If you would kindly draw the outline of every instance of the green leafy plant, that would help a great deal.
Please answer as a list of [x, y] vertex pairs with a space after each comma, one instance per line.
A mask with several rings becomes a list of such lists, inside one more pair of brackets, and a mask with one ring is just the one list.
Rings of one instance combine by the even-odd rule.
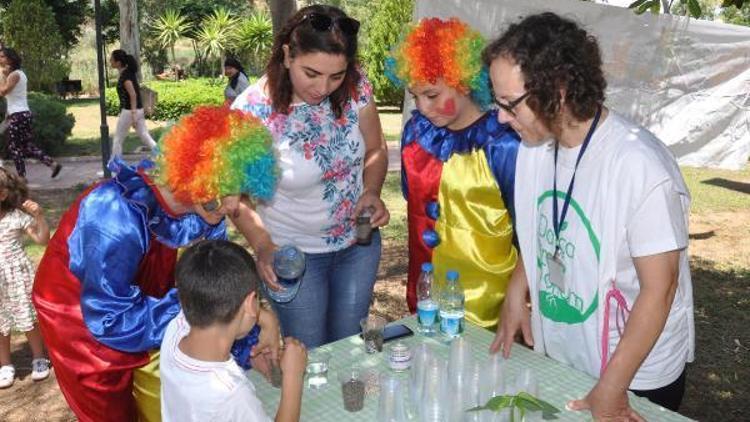
[[[647, 11], [657, 14], [663, 10], [664, 13], [671, 13], [675, 0], [636, 0], [627, 7], [634, 10], [636, 14], [641, 14]], [[704, 17], [704, 12], [699, 0], [679, 0], [679, 7], [677, 10], [689, 15], [695, 19]], [[723, 0], [721, 4], [721, 8], [728, 8], [732, 6], [742, 10], [743, 5], [750, 3], [750, 0]]]
[[366, 34], [367, 43], [362, 56], [363, 65], [372, 84], [375, 97], [379, 103], [384, 104], [402, 106], [404, 91], [398, 87], [386, 77], [384, 72], [386, 55], [390, 49], [397, 41], [403, 28], [411, 19], [414, 2], [410, 0], [382, 0], [376, 3], [375, 9]]
[[256, 12], [241, 21], [238, 28], [234, 34], [235, 42], [235, 47], [238, 54], [249, 59], [250, 65], [256, 73], [262, 69], [269, 56], [273, 43], [273, 28], [271, 18], [267, 13], [261, 12]]
[[553, 406], [549, 403], [533, 396], [525, 392], [521, 392], [516, 395], [506, 395], [491, 397], [484, 406], [478, 406], [468, 410], [469, 411], [491, 410], [497, 412], [506, 409], [510, 409], [510, 420], [513, 422], [515, 417], [515, 410], [518, 409], [521, 421], [527, 412], [542, 412], [542, 416], [544, 420], [556, 419], [560, 410]]
[[176, 57], [174, 47], [178, 40], [187, 34], [191, 30], [191, 25], [187, 18], [174, 9], [168, 9], [165, 13], [154, 22], [153, 27], [156, 32], [158, 40], [164, 48], [170, 48], [173, 62], [176, 62]]
[[[30, 92], [28, 96], [28, 104], [33, 116], [32, 123], [32, 129], [34, 136], [34, 143], [40, 147], [46, 152], [55, 155], [59, 152], [67, 139], [72, 134], [72, 129], [75, 123], [75, 119], [73, 115], [67, 112], [66, 105], [54, 97], [44, 94], [36, 92]], [[0, 120], [4, 119], [5, 108], [5, 104], [0, 101]], [[3, 146], [5, 142], [0, 142]]]
[[[194, 78], [178, 81], [155, 81], [145, 84], [157, 93], [158, 97], [153, 113], [149, 118], [155, 120], [175, 120], [190, 112], [196, 107], [202, 105], [223, 105], [224, 97], [223, 91], [227, 81], [210, 78]], [[119, 103], [115, 88], [108, 88], [105, 93], [107, 109], [107, 114], [114, 116], [119, 114]]]
[[233, 46], [234, 40], [234, 36], [230, 30], [238, 23], [237, 18], [233, 17], [227, 9], [223, 8], [218, 8], [210, 15], [202, 21], [202, 26], [196, 35], [196, 39], [206, 57], [210, 59], [218, 59], [219, 63], [219, 76], [223, 67], [223, 61], [225, 52]]

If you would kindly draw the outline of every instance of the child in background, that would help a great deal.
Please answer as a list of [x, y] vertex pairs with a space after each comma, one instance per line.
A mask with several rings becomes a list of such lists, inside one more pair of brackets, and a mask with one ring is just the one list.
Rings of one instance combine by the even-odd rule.
[[50, 240], [49, 227], [44, 217], [42, 208], [36, 203], [28, 199], [28, 189], [23, 179], [0, 167], [0, 366], [0, 388], [10, 387], [15, 381], [15, 369], [11, 361], [10, 344], [10, 330], [25, 332], [33, 355], [31, 377], [35, 382], [49, 377], [49, 361], [46, 357], [42, 338], [37, 323], [36, 313], [31, 303], [31, 293], [35, 272], [34, 266], [23, 249], [22, 238], [24, 233], [37, 243], [44, 245]]
[[[246, 250], [232, 242], [221, 240], [205, 240], [191, 247], [182, 255], [176, 267], [175, 279], [182, 311], [168, 326], [161, 347], [161, 360], [160, 364], [162, 421], [166, 422], [213, 421], [270, 421], [257, 397], [252, 383], [230, 355], [233, 342], [247, 335], [257, 323], [259, 311], [258, 288], [260, 280], [253, 260]], [[281, 399], [275, 421], [299, 421], [304, 370], [306, 366], [306, 352], [304, 346], [297, 340], [287, 336], [280, 364], [283, 374]]]

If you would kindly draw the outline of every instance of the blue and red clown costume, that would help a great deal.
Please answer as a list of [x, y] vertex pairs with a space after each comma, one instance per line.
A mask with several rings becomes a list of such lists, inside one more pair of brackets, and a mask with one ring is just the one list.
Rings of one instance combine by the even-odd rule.
[[[79, 197], [63, 216], [39, 266], [33, 290], [33, 302], [61, 391], [80, 421], [111, 421], [160, 420], [158, 368], [158, 352], [167, 324], [181, 311], [173, 278], [178, 249], [202, 239], [226, 239], [226, 226], [224, 220], [212, 226], [195, 213], [175, 214], [147, 172], [148, 164], [134, 168], [116, 160], [111, 165], [116, 174], [113, 178], [91, 187]], [[184, 118], [162, 141], [159, 176], [172, 194], [188, 204], [240, 193], [249, 194], [252, 199], [267, 199], [272, 192], [276, 177], [270, 135], [257, 119], [219, 108], [203, 108]], [[258, 341], [259, 331], [258, 326], [234, 345], [233, 354], [238, 363], [248, 368], [250, 350]], [[179, 178], [180, 185], [175, 185], [167, 178], [201, 166], [212, 168], [194, 175], [203, 182], [198, 190]], [[190, 128], [207, 119], [212, 120], [212, 126], [197, 131]], [[177, 159], [178, 152], [187, 157], [192, 154], [192, 161]], [[234, 174], [234, 180], [226, 181], [227, 172]], [[232, 173], [226, 165], [238, 165]], [[244, 157], [237, 158], [237, 148]]]
[[465, 129], [455, 131], [435, 125], [419, 111], [414, 111], [403, 129], [401, 145], [402, 189], [407, 202], [409, 262], [407, 289], [407, 303], [411, 312], [415, 312], [417, 303], [416, 288], [422, 263], [432, 261], [439, 286], [449, 270], [458, 270], [465, 295], [466, 319], [485, 328], [493, 328], [498, 324], [500, 306], [518, 257], [514, 242], [513, 201], [516, 159], [520, 138], [510, 127], [498, 121], [497, 111], [488, 111], [491, 100], [487, 68], [481, 63], [481, 50], [485, 44], [481, 35], [457, 19], [444, 20], [432, 18], [421, 21], [409, 29], [391, 53], [387, 66], [387, 73], [392, 80], [407, 86], [420, 83], [435, 84], [438, 79], [472, 99], [485, 114]]

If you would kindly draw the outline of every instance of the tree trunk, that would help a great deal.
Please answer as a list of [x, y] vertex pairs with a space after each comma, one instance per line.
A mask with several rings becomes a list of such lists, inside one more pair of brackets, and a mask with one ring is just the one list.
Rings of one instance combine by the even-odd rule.
[[273, 28], [274, 35], [278, 33], [286, 22], [297, 10], [296, 0], [269, 0], [269, 5], [270, 5]]
[[121, 49], [133, 56], [138, 64], [138, 69], [137, 76], [139, 80], [143, 79], [140, 67], [140, 43], [137, 8], [137, 0], [119, 0], [120, 23], [119, 24]]

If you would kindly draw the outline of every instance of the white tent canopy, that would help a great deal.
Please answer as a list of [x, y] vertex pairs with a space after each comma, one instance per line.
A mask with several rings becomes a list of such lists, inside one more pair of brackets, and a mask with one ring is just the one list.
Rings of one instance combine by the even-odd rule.
[[746, 165], [750, 156], [750, 38], [750, 28], [668, 15], [635, 14], [629, 9], [577, 0], [527, 0], [521, 1], [499, 0], [416, 0], [415, 19], [431, 16], [446, 18], [454, 16], [466, 21], [490, 39], [496, 38], [507, 25], [523, 16], [544, 11], [551, 11], [576, 20], [597, 37], [601, 46], [608, 84], [607, 105], [650, 129], [667, 144], [683, 165], [740, 169]]

